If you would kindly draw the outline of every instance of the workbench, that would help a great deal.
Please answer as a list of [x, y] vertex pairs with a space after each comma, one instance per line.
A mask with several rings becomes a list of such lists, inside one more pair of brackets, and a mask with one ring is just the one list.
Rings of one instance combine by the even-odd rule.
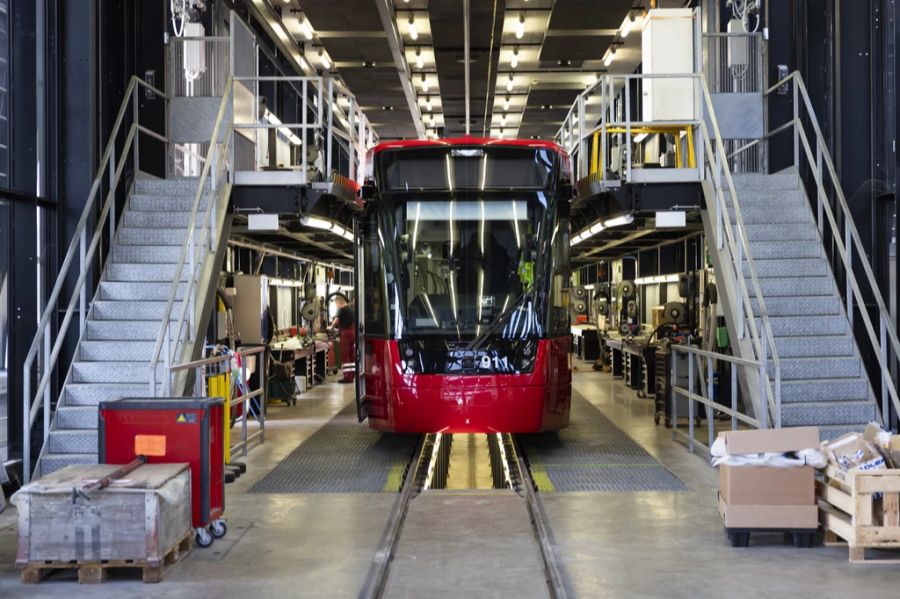
[[303, 344], [297, 337], [284, 341], [271, 343], [269, 347], [274, 360], [283, 363], [289, 360], [293, 363], [291, 386], [297, 385], [298, 392], [302, 392], [324, 381], [327, 373], [328, 352], [331, 351], [331, 344], [327, 341], [317, 340]]
[[622, 377], [627, 385], [637, 391], [639, 397], [646, 397], [651, 396], [655, 393], [656, 385], [654, 374], [655, 368], [655, 354], [657, 347], [654, 343], [647, 345], [647, 338], [643, 337], [628, 338], [616, 337], [609, 337], [604, 339], [605, 345], [611, 350], [611, 357], [612, 373], [614, 377]]

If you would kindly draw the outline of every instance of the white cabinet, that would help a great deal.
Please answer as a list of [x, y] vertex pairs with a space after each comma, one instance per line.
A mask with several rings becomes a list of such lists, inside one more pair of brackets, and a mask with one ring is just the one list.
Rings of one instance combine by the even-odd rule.
[[[642, 58], [643, 74], [694, 74], [694, 22], [692, 9], [652, 9], [644, 20], [642, 30]], [[644, 78], [643, 83], [643, 102], [642, 121], [689, 121], [695, 119], [695, 81], [688, 77], [663, 79]]]

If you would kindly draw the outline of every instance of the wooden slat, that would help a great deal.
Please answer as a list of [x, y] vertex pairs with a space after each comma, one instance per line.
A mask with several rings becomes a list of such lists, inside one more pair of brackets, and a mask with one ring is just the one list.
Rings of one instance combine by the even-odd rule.
[[882, 502], [883, 522], [885, 526], [895, 527], [900, 526], [900, 494], [896, 493], [885, 493]]
[[900, 492], [900, 470], [886, 470], [884, 471], [874, 471], [855, 474], [857, 492], [861, 494], [883, 492], [896, 493]]
[[823, 499], [833, 506], [848, 514], [852, 513], [853, 509], [853, 500], [850, 494], [836, 487], [817, 481], [816, 485], [817, 489], [817, 496]]
[[829, 505], [820, 503], [820, 520], [824, 528], [830, 531], [852, 544], [855, 542], [855, 531], [848, 517], [839, 511]]

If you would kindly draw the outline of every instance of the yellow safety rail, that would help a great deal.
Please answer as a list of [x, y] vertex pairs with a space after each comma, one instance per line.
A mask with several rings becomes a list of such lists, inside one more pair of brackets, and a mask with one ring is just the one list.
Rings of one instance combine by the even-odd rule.
[[[684, 131], [687, 142], [687, 168], [696, 168], [696, 157], [693, 136], [693, 125], [687, 125], [637, 126], [628, 128], [621, 126], [606, 127], [607, 134], [626, 134], [630, 132], [633, 136], [644, 134], [673, 134], [677, 140]], [[603, 174], [601, 166], [603, 162], [602, 147], [600, 137], [602, 130], [597, 130], [593, 135], [592, 151], [589, 176], [591, 180], [603, 180]], [[675, 143], [676, 168], [683, 168], [684, 160], [680, 143]]]

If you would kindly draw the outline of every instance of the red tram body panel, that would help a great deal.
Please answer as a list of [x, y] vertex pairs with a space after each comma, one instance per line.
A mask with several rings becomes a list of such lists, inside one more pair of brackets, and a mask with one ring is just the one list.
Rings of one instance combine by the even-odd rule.
[[523, 433], [556, 430], [568, 426], [571, 394], [571, 366], [568, 306], [570, 163], [564, 150], [549, 142], [462, 138], [432, 141], [385, 142], [369, 153], [375, 192], [366, 202], [357, 237], [358, 370], [357, 397], [360, 419], [367, 417], [372, 429], [409, 433]]

